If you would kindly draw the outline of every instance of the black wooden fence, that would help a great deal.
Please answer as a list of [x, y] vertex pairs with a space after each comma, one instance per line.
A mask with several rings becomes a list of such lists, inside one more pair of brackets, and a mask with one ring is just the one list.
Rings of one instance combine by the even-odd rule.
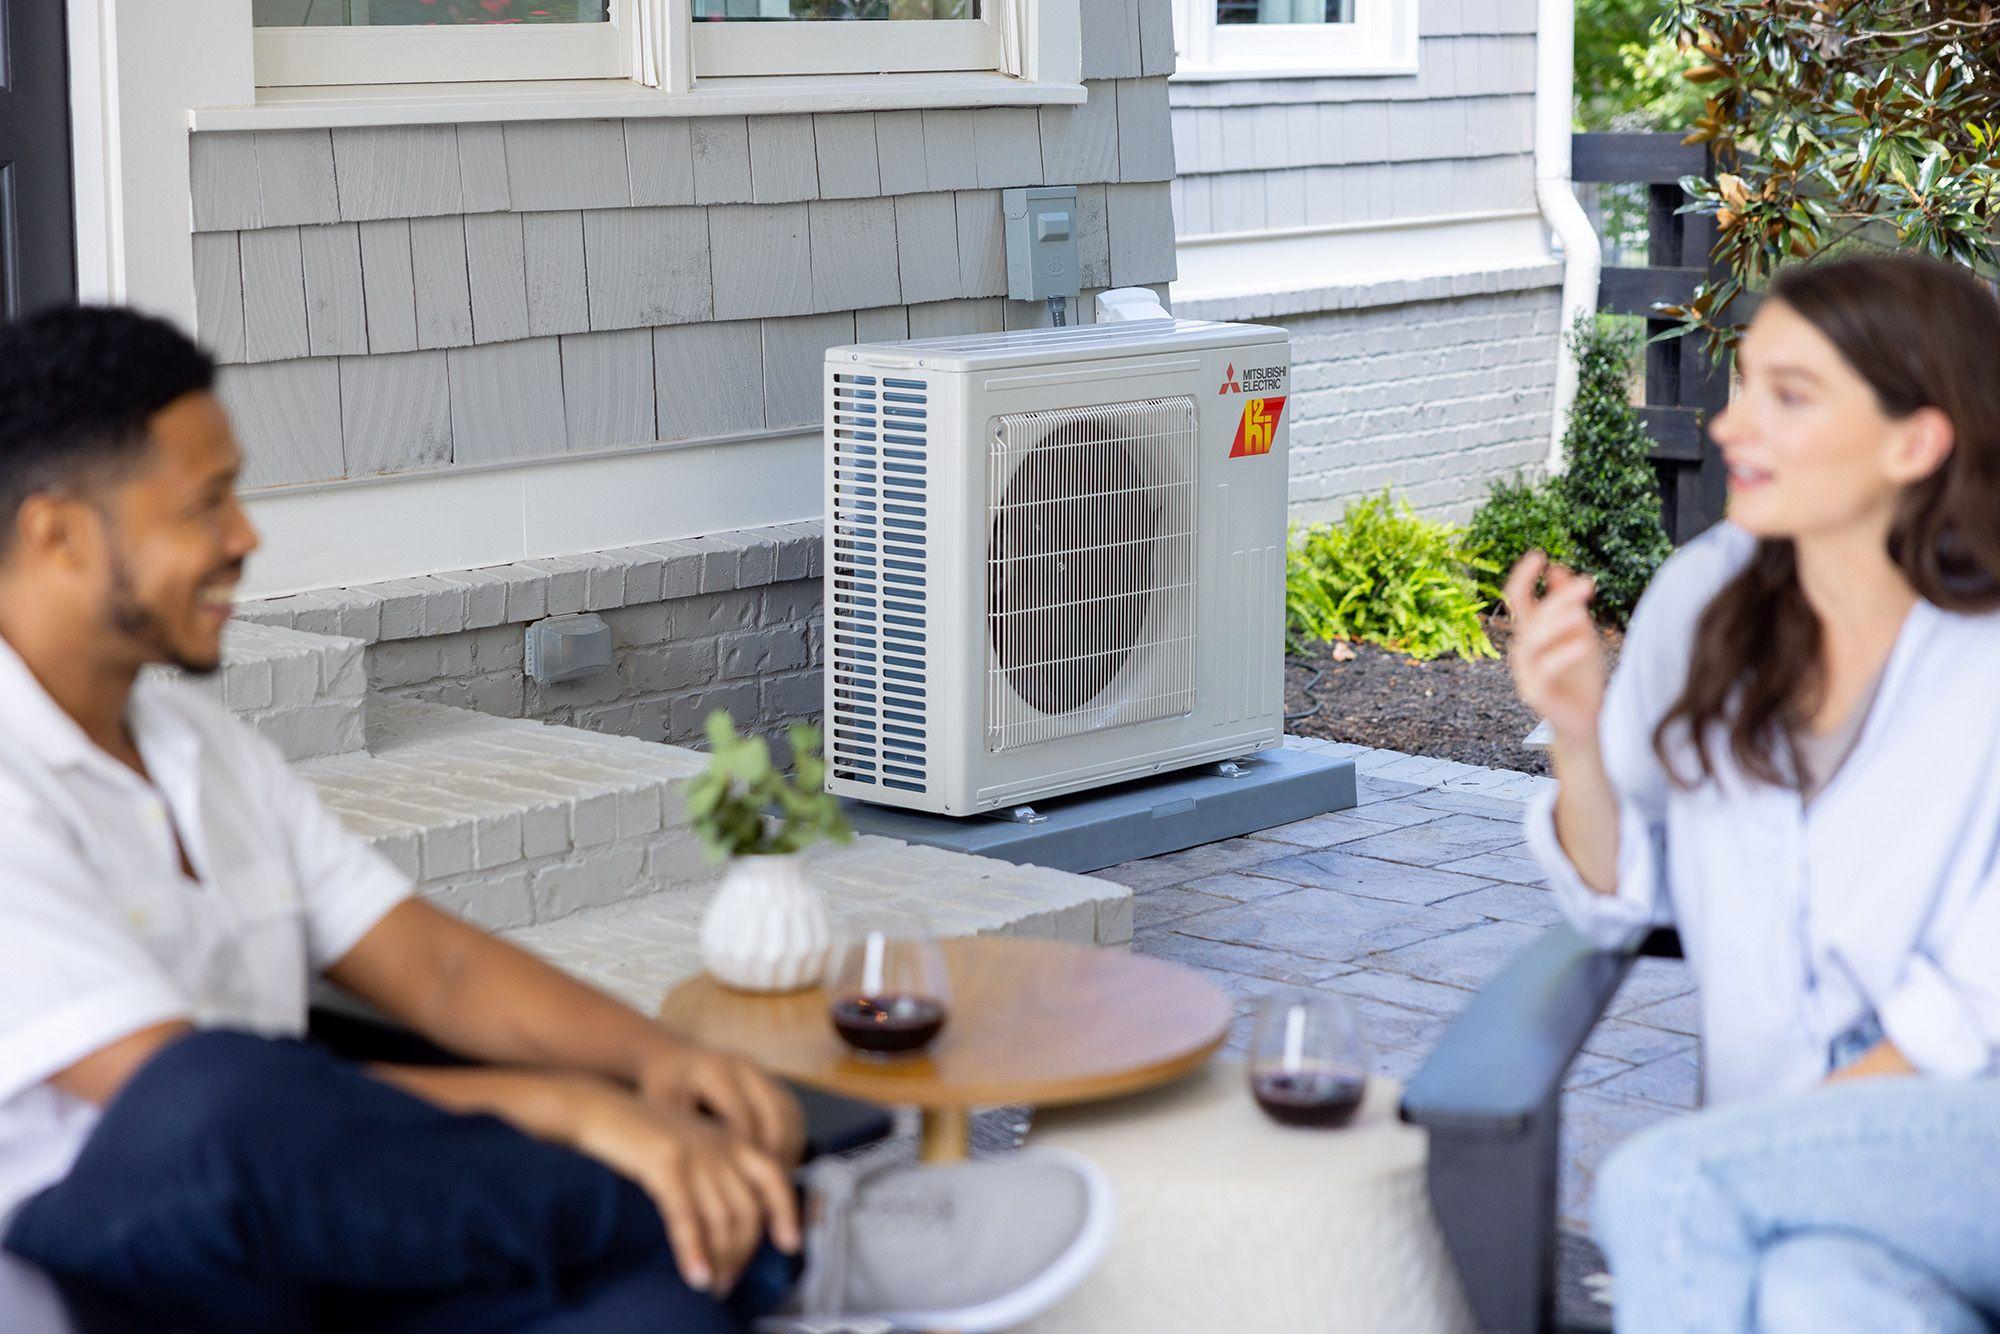
[[[1709, 254], [1716, 235], [1712, 216], [1676, 214], [1687, 199], [1678, 182], [1686, 175], [1707, 176], [1711, 162], [1704, 146], [1682, 144], [1674, 133], [1584, 133], [1573, 135], [1573, 179], [1580, 182], [1635, 183], [1648, 187], [1649, 264], [1639, 268], [1607, 268], [1602, 276], [1598, 306], [1608, 312], [1648, 316], [1648, 337], [1673, 327], [1673, 322], [1650, 318], [1655, 303], [1686, 304], [1712, 271]], [[1707, 434], [1708, 420], [1728, 402], [1729, 368], [1711, 361], [1697, 336], [1648, 342], [1642, 418], [1656, 445], [1651, 457], [1660, 478], [1667, 531], [1677, 544], [1691, 539], [1723, 517], [1727, 477], [1719, 453]]]

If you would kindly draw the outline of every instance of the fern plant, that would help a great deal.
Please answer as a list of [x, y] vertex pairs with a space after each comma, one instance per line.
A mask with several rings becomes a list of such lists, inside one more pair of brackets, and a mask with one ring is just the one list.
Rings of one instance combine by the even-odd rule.
[[1467, 547], [1464, 529], [1425, 519], [1385, 490], [1380, 496], [1353, 502], [1338, 522], [1295, 531], [1287, 553], [1287, 640], [1293, 650], [1336, 638], [1377, 644], [1424, 661], [1452, 652], [1468, 659], [1497, 656], [1479, 618], [1484, 601], [1479, 577], [1497, 574], [1497, 567]]
[[787, 729], [795, 766], [790, 776], [775, 765], [765, 738], [739, 735], [729, 714], [717, 709], [705, 722], [711, 757], [706, 770], [686, 784], [685, 795], [689, 821], [712, 859], [797, 853], [822, 838], [847, 843], [853, 832], [836, 800], [824, 790], [825, 766], [818, 729], [799, 724]]

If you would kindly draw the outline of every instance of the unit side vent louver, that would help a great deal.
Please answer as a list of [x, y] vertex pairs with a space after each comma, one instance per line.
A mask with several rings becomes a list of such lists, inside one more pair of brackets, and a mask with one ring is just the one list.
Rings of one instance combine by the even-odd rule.
[[1189, 714], [1194, 708], [1198, 411], [1192, 397], [1178, 397], [999, 416], [989, 450], [987, 592], [987, 743], [996, 752], [1093, 731]]
[[839, 373], [834, 378], [831, 537], [828, 620], [832, 705], [828, 721], [830, 770], [837, 778], [914, 792], [927, 790], [928, 487], [926, 386], [922, 380]]

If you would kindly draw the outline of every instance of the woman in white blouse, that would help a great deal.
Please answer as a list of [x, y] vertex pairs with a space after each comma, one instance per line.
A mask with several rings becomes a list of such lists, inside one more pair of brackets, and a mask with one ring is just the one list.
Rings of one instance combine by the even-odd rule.
[[2000, 304], [1962, 269], [1912, 258], [1875, 257], [1793, 267], [1776, 278], [1739, 351], [1740, 392], [1711, 428], [1729, 466], [1730, 519], [1673, 556], [1642, 599], [1608, 687], [1589, 613], [1590, 581], [1531, 556], [1511, 576], [1508, 595], [1519, 625], [1511, 661], [1522, 699], [1553, 724], [1557, 789], [1529, 811], [1529, 839], [1571, 924], [1603, 948], [1629, 947], [1653, 924], [1676, 924], [1699, 983], [1708, 1110], [1639, 1135], [1613, 1153], [1596, 1180], [1594, 1228], [1614, 1272], [1619, 1330], [1990, 1330], [2000, 1309], [2000, 544]]

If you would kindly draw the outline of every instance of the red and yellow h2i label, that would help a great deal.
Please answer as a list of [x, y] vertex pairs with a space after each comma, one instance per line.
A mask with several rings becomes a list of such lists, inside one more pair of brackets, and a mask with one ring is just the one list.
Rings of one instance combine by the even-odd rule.
[[1229, 457], [1233, 458], [1267, 455], [1272, 447], [1286, 398], [1285, 396], [1251, 398], [1246, 401]]

